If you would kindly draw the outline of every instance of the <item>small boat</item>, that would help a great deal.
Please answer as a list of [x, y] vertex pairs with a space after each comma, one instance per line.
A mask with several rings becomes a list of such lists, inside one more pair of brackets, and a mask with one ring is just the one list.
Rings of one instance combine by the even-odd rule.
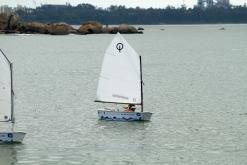
[[0, 129], [0, 143], [5, 143], [10, 142], [10, 143], [14, 142], [19, 143], [23, 141], [25, 134], [26, 133], [20, 132], [14, 132], [15, 117], [14, 116], [14, 102], [13, 81], [13, 77], [12, 64], [8, 59], [1, 49], [0, 50], [0, 124], [4, 124], [11, 125], [11, 130], [5, 131], [2, 132]]
[[[96, 97], [96, 102], [107, 103], [112, 103], [117, 105], [115, 108], [103, 108], [98, 110], [99, 119], [104, 120], [127, 121], [147, 121], [151, 119], [152, 113], [148, 112], [143, 112], [143, 91], [142, 68], [142, 63], [141, 56], [136, 53], [136, 52], [123, 37], [119, 32], [116, 35], [108, 47], [105, 53], [100, 75], [98, 85]], [[125, 107], [119, 108], [119, 105], [128, 105], [135, 108], [126, 110]], [[134, 106], [140, 106], [140, 111], [137, 111], [137, 108]]]

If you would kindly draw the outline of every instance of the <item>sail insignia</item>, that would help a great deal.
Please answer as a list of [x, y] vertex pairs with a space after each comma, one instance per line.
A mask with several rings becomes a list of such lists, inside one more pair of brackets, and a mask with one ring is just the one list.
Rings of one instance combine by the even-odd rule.
[[122, 43], [117, 43], [116, 47], [119, 52], [120, 53], [123, 48], [124, 47]]

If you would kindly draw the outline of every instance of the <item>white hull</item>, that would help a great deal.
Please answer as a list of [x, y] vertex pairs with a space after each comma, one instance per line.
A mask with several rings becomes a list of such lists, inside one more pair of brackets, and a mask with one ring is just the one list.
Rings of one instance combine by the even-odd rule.
[[99, 112], [98, 113], [99, 119], [103, 120], [107, 120], [122, 121], [149, 121], [152, 115], [152, 113], [148, 112], [133, 112], [117, 111], [113, 111], [102, 109], [97, 111]]
[[21, 143], [23, 140], [26, 133], [20, 132], [0, 132], [0, 143]]

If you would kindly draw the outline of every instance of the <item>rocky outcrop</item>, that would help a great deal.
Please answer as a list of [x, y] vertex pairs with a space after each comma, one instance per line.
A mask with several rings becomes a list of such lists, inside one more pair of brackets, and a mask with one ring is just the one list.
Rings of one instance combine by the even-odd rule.
[[[78, 30], [74, 28], [70, 25], [65, 23], [56, 23], [48, 24], [37, 22], [29, 22], [27, 23], [21, 22], [19, 17], [13, 14], [8, 15], [6, 14], [0, 14], [0, 33], [32, 33], [44, 34], [61, 35], [66, 35], [71, 33], [76, 34], [91, 34], [106, 33], [115, 34], [118, 32], [125, 34], [134, 33], [142, 33], [142, 31], [139, 31], [134, 27], [127, 24], [122, 24], [117, 27], [111, 27], [107, 25], [103, 27], [102, 24], [96, 21], [89, 21], [81, 24], [81, 25]], [[143, 29], [138, 29], [141, 30]]]
[[71, 30], [72, 32], [73, 28], [72, 26], [65, 23], [53, 23], [55, 24], [51, 24], [49, 28], [49, 33], [53, 35], [66, 35], [70, 33]]
[[118, 32], [118, 27], [113, 27], [105, 26], [107, 27], [103, 27], [102, 32], [102, 33], [106, 33], [115, 34]]
[[145, 29], [142, 27], [138, 27], [138, 29], [136, 30], [141, 31]]
[[138, 33], [142, 33], [142, 31], [139, 31], [134, 27], [127, 24], [122, 24], [117, 27], [109, 27], [107, 24], [104, 28], [103, 26], [102, 32], [104, 33], [108, 33], [115, 34], [118, 32], [124, 34]]
[[134, 27], [127, 24], [121, 24], [120, 26], [119, 24], [118, 30], [119, 32], [125, 34], [134, 33], [138, 33], [138, 30]]
[[79, 33], [82, 34], [93, 34], [102, 33], [102, 27], [103, 27], [101, 23], [94, 21], [88, 21], [90, 22], [82, 23], [79, 29], [78, 30]]
[[28, 33], [36, 33], [45, 34], [49, 34], [50, 26], [49, 24], [45, 24], [37, 22], [29, 22], [31, 23], [27, 23], [25, 31]]

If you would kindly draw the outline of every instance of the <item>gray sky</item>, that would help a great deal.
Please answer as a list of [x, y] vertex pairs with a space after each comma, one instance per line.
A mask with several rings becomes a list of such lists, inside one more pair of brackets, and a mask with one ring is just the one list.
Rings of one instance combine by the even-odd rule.
[[[150, 7], [159, 8], [163, 8], [169, 5], [177, 7], [181, 6], [183, 3], [188, 7], [193, 7], [197, 2], [197, 0], [0, 0], [0, 5], [4, 5], [15, 6], [20, 5], [32, 7], [40, 6], [40, 4], [64, 4], [68, 2], [72, 5], [76, 5], [82, 3], [89, 3], [99, 7], [107, 7], [111, 5], [124, 5], [128, 7], [134, 7], [138, 6], [146, 8]], [[234, 5], [242, 5], [247, 2], [247, 0], [230, 0], [230, 3]]]

